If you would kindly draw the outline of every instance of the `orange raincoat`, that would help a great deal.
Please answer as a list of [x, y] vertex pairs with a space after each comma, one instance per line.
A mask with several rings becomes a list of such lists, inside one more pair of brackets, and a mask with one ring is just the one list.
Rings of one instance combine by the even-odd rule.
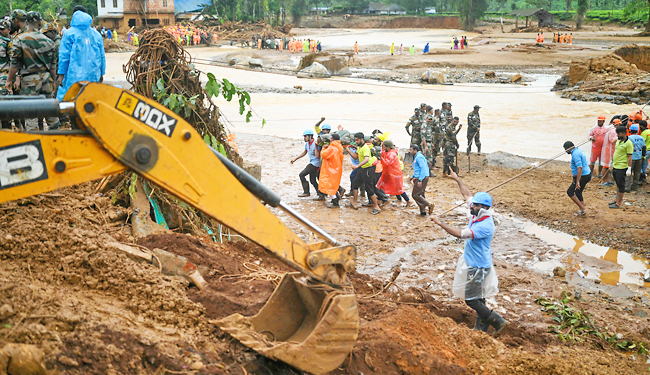
[[388, 195], [396, 196], [404, 193], [403, 184], [403, 178], [397, 149], [392, 149], [388, 152], [382, 151], [381, 159], [381, 163], [383, 166], [383, 172], [379, 181], [377, 184], [377, 188], [383, 190]]
[[329, 147], [325, 148], [321, 151], [322, 165], [321, 163], [319, 182], [319, 191], [324, 194], [333, 195], [337, 193], [340, 183], [343, 170], [342, 168], [343, 160], [343, 148], [339, 140], [333, 140]]

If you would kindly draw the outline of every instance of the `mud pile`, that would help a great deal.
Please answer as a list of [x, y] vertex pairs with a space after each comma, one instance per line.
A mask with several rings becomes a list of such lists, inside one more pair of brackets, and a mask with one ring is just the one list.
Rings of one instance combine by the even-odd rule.
[[[568, 73], [558, 80], [552, 91], [562, 91], [561, 96], [572, 100], [591, 101], [603, 101], [617, 104], [640, 103], [647, 101], [650, 97], [650, 73], [640, 70], [636, 65], [625, 60], [619, 53], [624, 54], [631, 60], [633, 55], [627, 53], [628, 48], [624, 47], [611, 54], [598, 58], [592, 58], [585, 61], [572, 62]], [[643, 62], [647, 57], [640, 56], [637, 60]]]
[[104, 38], [103, 40], [105, 53], [106, 52], [115, 52], [134, 51], [138, 48], [128, 43], [120, 42], [121, 41], [116, 42], [110, 39], [108, 39]]
[[208, 31], [210, 36], [217, 32], [219, 40], [234, 41], [245, 45], [249, 45], [255, 47], [254, 43], [254, 39], [258, 37], [269, 39], [283, 38], [290, 35], [290, 32], [294, 25], [290, 24], [279, 26], [272, 26], [264, 21], [259, 21], [255, 23], [244, 23], [241, 21], [236, 22], [226, 21], [220, 25], [209, 27]]

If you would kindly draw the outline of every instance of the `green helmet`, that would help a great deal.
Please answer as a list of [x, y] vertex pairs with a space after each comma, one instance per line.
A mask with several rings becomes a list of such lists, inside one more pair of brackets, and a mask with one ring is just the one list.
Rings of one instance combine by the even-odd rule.
[[41, 33], [44, 33], [49, 31], [53, 31], [58, 32], [58, 31], [55, 25], [51, 22], [48, 22], [44, 24], [41, 29]]
[[43, 19], [40, 13], [41, 12], [33, 11], [29, 11], [26, 15], [26, 21], [29, 22], [41, 21]]
[[10, 21], [5, 19], [1, 19], [0, 22], [0, 29], [10, 29], [11, 27], [11, 23]]
[[15, 19], [23, 21], [26, 19], [27, 14], [24, 10], [20, 9], [16, 9], [12, 11], [11, 16], [12, 19]]

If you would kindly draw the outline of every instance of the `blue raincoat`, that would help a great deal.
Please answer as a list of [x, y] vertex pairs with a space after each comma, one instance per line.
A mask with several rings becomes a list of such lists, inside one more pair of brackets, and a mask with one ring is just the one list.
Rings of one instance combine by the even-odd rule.
[[99, 82], [100, 78], [105, 74], [106, 64], [103, 40], [98, 31], [91, 27], [92, 17], [86, 13], [77, 10], [72, 17], [71, 26], [62, 37], [59, 53], [58, 74], [64, 75], [63, 86], [58, 88], [57, 99], [61, 101], [68, 90], [74, 83], [81, 81]]

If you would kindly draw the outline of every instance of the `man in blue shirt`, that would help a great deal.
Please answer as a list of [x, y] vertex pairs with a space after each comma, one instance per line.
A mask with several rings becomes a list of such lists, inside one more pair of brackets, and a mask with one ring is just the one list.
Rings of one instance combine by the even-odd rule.
[[429, 177], [429, 168], [428, 163], [425, 157], [422, 153], [419, 145], [412, 144], [410, 150], [411, 155], [413, 155], [413, 163], [414, 173], [410, 180], [413, 185], [412, 196], [414, 200], [417, 204], [420, 210], [420, 216], [426, 216], [428, 210], [429, 214], [433, 211], [434, 205], [426, 201], [425, 196], [425, 192]]
[[573, 200], [580, 210], [574, 215], [579, 216], [586, 216], [586, 206], [585, 206], [582, 194], [586, 185], [591, 179], [591, 170], [588, 164], [587, 158], [584, 152], [578, 148], [577, 149], [571, 141], [566, 141], [563, 146], [566, 153], [571, 155], [571, 168], [573, 179], [573, 181], [567, 191], [567, 195]]
[[310, 196], [310, 192], [309, 183], [305, 177], [309, 175], [311, 184], [319, 195], [318, 184], [317, 178], [319, 173], [320, 163], [320, 153], [318, 149], [314, 138], [315, 132], [310, 129], [306, 129], [303, 134], [303, 138], [305, 142], [305, 150], [298, 156], [291, 160], [291, 164], [308, 154], [309, 156], [309, 164], [301, 171], [299, 175], [304, 192], [298, 195], [300, 197], [306, 197]]
[[647, 152], [645, 139], [639, 135], [639, 124], [631, 124], [630, 127], [630, 133], [629, 140], [634, 144], [634, 150], [632, 156], [632, 161], [631, 170], [632, 174], [631, 185], [631, 190], [637, 190], [639, 184], [643, 162]]
[[491, 244], [495, 230], [492, 207], [492, 197], [487, 192], [478, 192], [473, 196], [454, 171], [450, 171], [449, 177], [456, 181], [462, 194], [470, 208], [471, 217], [469, 225], [463, 229], [453, 227], [442, 221], [436, 216], [430, 216], [433, 221], [448, 233], [458, 238], [465, 239], [465, 247], [463, 255], [459, 260], [459, 268], [466, 269], [467, 273], [467, 280], [454, 280], [454, 286], [464, 284], [464, 297], [466, 304], [477, 312], [477, 316], [474, 329], [486, 332], [490, 326], [494, 327], [494, 336], [500, 335], [509, 323], [495, 311], [491, 310], [486, 306], [485, 299], [494, 295], [498, 292], [498, 288], [485, 280], [496, 279], [493, 268], [491, 248]]

